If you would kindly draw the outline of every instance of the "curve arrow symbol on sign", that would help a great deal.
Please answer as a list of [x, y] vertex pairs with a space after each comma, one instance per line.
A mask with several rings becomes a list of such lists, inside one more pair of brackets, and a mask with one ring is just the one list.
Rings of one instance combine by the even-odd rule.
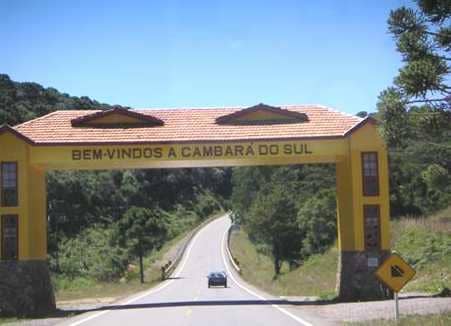
[[403, 277], [404, 273], [403, 269], [397, 265], [392, 265], [391, 268], [391, 276], [394, 277]]

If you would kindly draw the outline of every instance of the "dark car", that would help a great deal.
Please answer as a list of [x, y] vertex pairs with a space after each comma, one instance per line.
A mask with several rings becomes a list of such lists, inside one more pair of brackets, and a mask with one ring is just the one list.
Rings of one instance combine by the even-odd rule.
[[211, 286], [224, 286], [226, 289], [227, 285], [227, 274], [226, 276], [225, 272], [212, 272], [207, 276], [208, 278], [208, 285], [209, 289]]

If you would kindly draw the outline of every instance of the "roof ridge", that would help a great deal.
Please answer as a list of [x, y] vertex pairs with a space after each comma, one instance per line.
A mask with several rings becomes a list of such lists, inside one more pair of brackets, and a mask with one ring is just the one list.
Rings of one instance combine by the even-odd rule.
[[317, 108], [329, 108], [323, 105], [317, 104], [282, 104], [284, 105], [279, 105], [277, 106], [284, 107], [294, 107]]
[[134, 108], [131, 110], [146, 111], [157, 110], [162, 111], [162, 110], [166, 111], [185, 110], [210, 110], [231, 109], [241, 109], [246, 107], [244, 106], [220, 106], [216, 107], [217, 106], [213, 107], [165, 107], [167, 108], [159, 107], [139, 108]]
[[364, 119], [359, 117], [359, 116], [347, 113], [348, 112], [341, 111], [337, 109], [334, 107], [330, 107], [322, 105], [318, 105], [318, 106], [328, 110], [329, 111], [337, 113], [344, 115], [348, 117], [355, 118], [362, 120]]
[[[213, 110], [236, 109], [245, 109], [250, 107], [241, 105], [239, 106], [216, 106], [194, 107], [188, 107], [184, 106], [180, 107], [148, 107], [134, 108], [131, 110], [142, 111], [150, 111], [152, 110], [165, 111], [186, 110], [184, 111], [193, 110]], [[292, 107], [299, 108], [314, 108], [312, 109], [318, 108], [331, 109], [328, 107], [317, 104], [283, 104], [281, 105], [271, 105], [271, 106], [283, 108], [288, 108]], [[337, 111], [341, 113], [343, 112]]]
[[68, 110], [55, 110], [57, 111], [50, 112], [42, 116], [26, 121], [12, 127], [13, 129], [26, 125], [30, 124], [39, 120], [41, 120], [62, 111], [70, 111]]

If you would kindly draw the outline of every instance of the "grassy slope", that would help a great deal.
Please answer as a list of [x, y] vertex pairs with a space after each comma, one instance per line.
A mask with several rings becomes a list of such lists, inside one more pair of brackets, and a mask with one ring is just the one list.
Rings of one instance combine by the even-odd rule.
[[392, 223], [392, 247], [411, 264], [416, 268], [417, 273], [413, 280], [402, 290], [405, 291], [421, 291], [435, 293], [439, 292], [445, 287], [451, 289], [451, 207], [448, 208], [438, 213], [427, 218], [405, 218]]
[[247, 281], [271, 293], [282, 296], [314, 296], [327, 297], [335, 293], [335, 286], [338, 254], [335, 248], [331, 249], [323, 255], [316, 255], [312, 257], [302, 266], [292, 271], [284, 264], [281, 275], [275, 280], [273, 279], [274, 273], [274, 268], [271, 258], [262, 254], [257, 252], [244, 231], [240, 231], [232, 234], [231, 243], [231, 249], [235, 258], [239, 261], [242, 272], [242, 277]]
[[[415, 266], [417, 273], [414, 279], [407, 285], [403, 291], [420, 291], [436, 293], [442, 290], [445, 286], [451, 289], [451, 206], [447, 209], [427, 218], [416, 219], [406, 218], [392, 222], [393, 248]], [[325, 254], [313, 256], [297, 269], [289, 271], [287, 265], [283, 268], [281, 276], [277, 279], [273, 279], [273, 267], [271, 258], [257, 252], [244, 231], [232, 235], [231, 244], [233, 253], [240, 263], [243, 278], [249, 282], [275, 295], [296, 296], [318, 296], [324, 298], [332, 297], [335, 293], [335, 288], [338, 252], [335, 248], [331, 248]]]

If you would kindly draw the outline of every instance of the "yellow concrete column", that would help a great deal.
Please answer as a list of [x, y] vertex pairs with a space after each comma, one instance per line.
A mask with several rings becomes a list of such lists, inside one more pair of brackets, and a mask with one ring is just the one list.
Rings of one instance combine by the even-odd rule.
[[29, 259], [38, 260], [47, 260], [47, 203], [45, 170], [33, 167], [28, 167], [28, 196], [29, 200], [28, 204], [29, 210], [28, 222], [29, 236], [27, 245], [28, 247]]
[[[17, 166], [18, 205], [13, 207], [0, 206], [0, 215], [18, 215], [18, 225], [19, 247], [18, 258], [19, 260], [28, 259], [29, 255], [28, 245], [24, 244], [23, 241], [27, 241], [29, 237], [28, 218], [28, 176], [28, 145], [23, 140], [19, 138], [12, 132], [7, 131], [0, 134], [0, 162], [13, 162], [17, 163]], [[1, 240], [0, 242], [0, 253], [1, 251]]]
[[[340, 253], [337, 280], [337, 291], [341, 300], [362, 300], [382, 298], [390, 295], [381, 285], [373, 274], [375, 270], [389, 254], [390, 244], [389, 215], [388, 170], [386, 148], [374, 124], [367, 124], [348, 137], [348, 155], [337, 158], [336, 169], [337, 191], [338, 239]], [[380, 217], [380, 249], [365, 250], [364, 205], [379, 205]], [[379, 192], [376, 196], [364, 196], [363, 189], [362, 152], [376, 152], [378, 160]]]
[[349, 157], [345, 157], [336, 162], [336, 186], [337, 208], [338, 245], [339, 250], [356, 250], [356, 234], [359, 230], [356, 230], [354, 205], [355, 197], [359, 195], [355, 193], [352, 180], [353, 176], [351, 161]]
[[30, 165], [30, 151], [31, 145], [22, 137], [9, 127], [2, 127], [0, 131], [0, 162], [16, 162], [18, 169], [18, 205], [14, 207], [0, 206], [0, 215], [18, 215], [18, 260], [0, 261], [0, 311], [5, 314], [18, 315], [35, 315], [44, 314], [55, 309], [55, 300], [50, 277], [47, 260], [47, 228], [45, 171]]

